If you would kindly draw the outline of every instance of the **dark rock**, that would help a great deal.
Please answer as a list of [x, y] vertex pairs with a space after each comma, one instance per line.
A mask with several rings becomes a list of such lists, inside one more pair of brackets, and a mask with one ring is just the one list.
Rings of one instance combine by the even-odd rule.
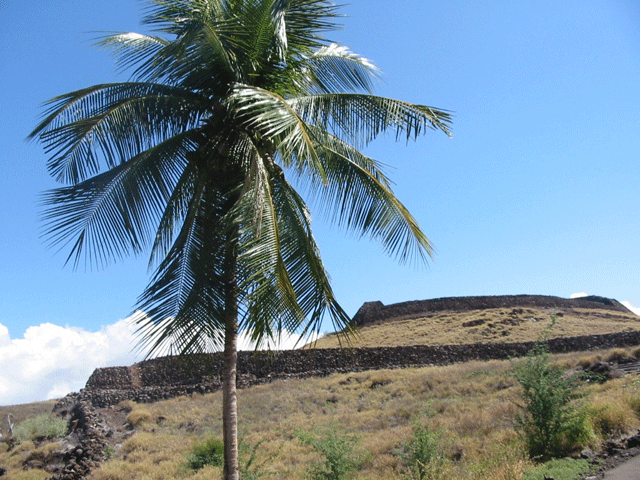
[[591, 449], [587, 448], [580, 452], [580, 458], [587, 459], [589, 459], [594, 458], [595, 454]]
[[632, 436], [627, 439], [627, 447], [629, 448], [633, 448], [640, 447], [640, 432]]

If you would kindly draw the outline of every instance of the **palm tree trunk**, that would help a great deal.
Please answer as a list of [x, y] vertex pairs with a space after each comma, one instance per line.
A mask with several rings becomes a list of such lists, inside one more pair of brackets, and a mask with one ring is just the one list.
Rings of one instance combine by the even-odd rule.
[[223, 429], [224, 451], [224, 461], [223, 480], [239, 480], [238, 459], [237, 397], [237, 389], [236, 385], [237, 369], [238, 306], [236, 267], [237, 264], [234, 249], [230, 248], [225, 260], [225, 281], [226, 285], [225, 300], [225, 337], [223, 379]]

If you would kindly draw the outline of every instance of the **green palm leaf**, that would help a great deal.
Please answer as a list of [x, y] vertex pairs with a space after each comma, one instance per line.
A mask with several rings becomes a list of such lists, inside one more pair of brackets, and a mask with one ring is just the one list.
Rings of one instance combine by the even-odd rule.
[[359, 146], [368, 144], [380, 134], [390, 129], [394, 130], [397, 138], [406, 137], [406, 139], [416, 138], [428, 129], [443, 131], [450, 136], [451, 113], [443, 110], [382, 97], [351, 93], [329, 93], [299, 97], [287, 100], [289, 104], [303, 120], [325, 128], [330, 128], [338, 135]]
[[318, 93], [351, 92], [363, 91], [369, 93], [373, 91], [373, 81], [378, 79], [380, 73], [376, 66], [368, 60], [352, 52], [346, 47], [334, 44], [320, 48], [311, 55], [306, 56], [294, 65], [296, 70], [295, 77], [304, 92]]
[[50, 156], [48, 166], [50, 173], [60, 181], [67, 183], [76, 183], [105, 168], [113, 168], [124, 160], [132, 158], [159, 143], [198, 125], [207, 108], [201, 96], [185, 90], [156, 84], [121, 83], [94, 86], [57, 97], [49, 101], [50, 106], [45, 118], [31, 134], [29, 138], [39, 137], [47, 146], [47, 152]]
[[52, 190], [43, 196], [43, 203], [48, 206], [43, 216], [45, 227], [44, 235], [51, 246], [72, 244], [67, 260], [78, 266], [82, 257], [88, 266], [103, 266], [114, 258], [121, 258], [130, 252], [140, 253], [148, 239], [152, 236], [159, 213], [170, 194], [180, 173], [180, 159], [184, 159], [192, 143], [188, 132], [172, 138], [105, 172], [75, 185]]

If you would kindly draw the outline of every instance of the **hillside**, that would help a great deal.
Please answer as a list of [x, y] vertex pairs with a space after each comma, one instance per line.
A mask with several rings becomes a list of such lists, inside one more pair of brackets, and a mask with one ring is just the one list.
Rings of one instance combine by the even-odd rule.
[[[497, 342], [501, 343], [536, 341], [543, 333], [551, 338], [582, 336], [640, 330], [640, 318], [615, 300], [594, 296], [575, 299], [533, 295], [495, 296], [453, 297], [421, 301], [405, 302], [386, 306], [379, 302], [366, 302], [352, 319], [358, 330], [355, 338], [346, 340], [353, 347], [374, 347], [420, 345], [449, 345]], [[330, 334], [313, 343], [315, 348], [335, 348], [345, 343], [345, 338], [338, 334]]]
[[[319, 457], [300, 440], [303, 431], [318, 436], [334, 433], [361, 438], [357, 448], [370, 453], [357, 479], [409, 479], [404, 455], [418, 428], [428, 428], [430, 441], [437, 446], [439, 462], [433, 464], [435, 478], [475, 480], [524, 479], [523, 474], [537, 467], [523, 455], [523, 446], [515, 430], [519, 388], [512, 373], [516, 360], [501, 360], [524, 355], [552, 322], [550, 349], [556, 352], [575, 352], [554, 357], [566, 371], [598, 372], [610, 380], [589, 388], [589, 417], [593, 423], [594, 435], [586, 445], [600, 452], [608, 445], [626, 449], [625, 433], [633, 435], [640, 426], [640, 381], [627, 381], [616, 368], [618, 362], [637, 362], [640, 356], [640, 319], [614, 300], [598, 297], [576, 300], [526, 295], [518, 296], [445, 298], [384, 306], [378, 302], [365, 304], [354, 318], [360, 329], [352, 349], [330, 349], [337, 336], [325, 337], [316, 343], [320, 348], [281, 352], [241, 352], [239, 368], [240, 416], [245, 463], [250, 448], [256, 447], [256, 460], [247, 478], [266, 476], [294, 480], [309, 478], [305, 473]], [[206, 467], [196, 473], [186, 468], [185, 459], [199, 441], [221, 434], [218, 354], [185, 358], [165, 357], [128, 366], [97, 369], [81, 392], [64, 397], [53, 410], [70, 421], [72, 432], [64, 439], [54, 442], [38, 439], [0, 453], [0, 469], [8, 468], [10, 479], [111, 480], [200, 479], [219, 477], [219, 467]], [[51, 403], [4, 408], [0, 412], [22, 419], [51, 408]], [[594, 457], [591, 467], [597, 469], [600, 461]]]

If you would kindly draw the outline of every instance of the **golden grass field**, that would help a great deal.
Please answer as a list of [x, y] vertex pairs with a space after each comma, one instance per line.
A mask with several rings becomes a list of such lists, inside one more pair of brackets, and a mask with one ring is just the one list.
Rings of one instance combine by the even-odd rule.
[[[404, 445], [411, 440], [413, 425], [426, 425], [436, 435], [443, 459], [434, 469], [433, 478], [469, 480], [495, 480], [518, 479], [534, 464], [524, 454], [522, 441], [514, 429], [519, 389], [511, 373], [515, 361], [468, 362], [453, 366], [383, 370], [346, 374], [336, 374], [323, 378], [282, 380], [241, 390], [239, 401], [242, 440], [246, 445], [261, 442], [258, 460], [264, 462], [263, 471], [274, 478], [286, 480], [302, 479], [317, 454], [297, 438], [296, 432], [332, 428], [344, 435], [356, 434], [360, 437], [359, 446], [370, 456], [355, 478], [376, 480], [407, 478], [400, 453]], [[131, 409], [129, 416], [137, 425], [136, 433], [115, 450], [114, 458], [93, 473], [91, 480], [203, 479], [220, 477], [220, 468], [208, 467], [196, 473], [185, 468], [185, 459], [192, 445], [207, 436], [221, 436], [221, 394], [217, 393], [187, 398], [182, 397], [146, 405], [126, 404], [120, 408]], [[587, 403], [594, 435], [588, 446], [597, 449], [607, 434], [640, 426], [640, 377], [629, 376], [584, 388], [589, 395]], [[565, 368], [573, 368], [579, 364], [621, 353], [621, 351], [584, 354], [569, 354], [553, 357]], [[626, 353], [640, 356], [640, 348]]]
[[[555, 319], [555, 325], [549, 332], [550, 338], [601, 334], [627, 331], [640, 330], [640, 317], [631, 313], [591, 309], [573, 309], [562, 312], [552, 309], [520, 308], [499, 308], [464, 312], [439, 312], [432, 315], [416, 318], [391, 320], [364, 325], [358, 332], [357, 337], [351, 340], [352, 346], [357, 347], [459, 344], [491, 342], [520, 342], [537, 340]], [[340, 346], [340, 342], [344, 343], [344, 339], [334, 334], [320, 338], [314, 345], [315, 348], [332, 348]]]

